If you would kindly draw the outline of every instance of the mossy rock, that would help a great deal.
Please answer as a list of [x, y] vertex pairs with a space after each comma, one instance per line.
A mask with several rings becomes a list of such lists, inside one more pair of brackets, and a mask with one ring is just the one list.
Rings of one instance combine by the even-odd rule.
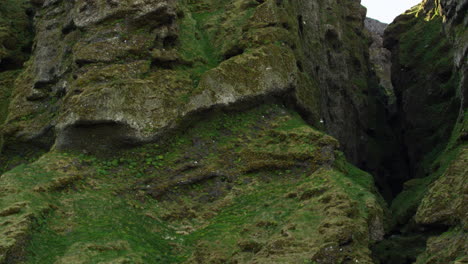
[[[279, 263], [310, 262], [326, 259], [340, 261], [346, 259], [358, 260], [362, 263], [371, 263], [369, 246], [383, 227], [383, 210], [372, 190], [372, 177], [348, 164], [335, 149], [339, 146], [336, 140], [310, 127], [295, 113], [279, 105], [261, 105], [246, 112], [223, 112], [213, 113], [160, 145], [150, 144], [120, 152], [111, 157], [98, 157], [74, 153], [48, 153], [32, 164], [19, 167], [0, 178], [3, 196], [0, 211], [3, 218], [30, 212], [31, 220], [26, 223], [24, 246], [15, 249], [11, 246], [4, 256], [8, 259], [20, 259], [27, 264], [42, 261], [57, 261], [61, 263], [92, 263], [98, 261], [105, 263], [157, 263], [215, 263], [223, 261], [270, 263], [274, 261]], [[278, 167], [276, 161], [289, 159], [289, 164]], [[260, 146], [269, 146], [262, 155], [245, 155], [262, 152]], [[270, 166], [255, 167], [253, 163], [263, 161]]]
[[[22, 63], [28, 59], [33, 36], [31, 29], [31, 7], [29, 1], [21, 0], [8, 0], [3, 2], [0, 8], [0, 71], [11, 70], [22, 68]], [[29, 9], [29, 15], [26, 13]]]
[[466, 167], [468, 156], [468, 151], [465, 146], [460, 151], [456, 158], [451, 163], [440, 178], [431, 185], [428, 192], [422, 200], [418, 208], [415, 218], [416, 221], [421, 224], [441, 224], [453, 226], [459, 224], [464, 227], [468, 227], [466, 207], [463, 205], [464, 195], [459, 195], [467, 193], [468, 187], [465, 179], [468, 172]]

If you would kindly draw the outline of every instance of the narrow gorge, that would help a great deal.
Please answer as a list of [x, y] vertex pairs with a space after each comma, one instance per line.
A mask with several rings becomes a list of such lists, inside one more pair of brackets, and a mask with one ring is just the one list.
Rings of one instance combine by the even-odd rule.
[[387, 25], [366, 17], [366, 9], [356, 0], [6, 0], [0, 3], [0, 264], [52, 263], [56, 264], [119, 263], [298, 263], [321, 264], [357, 263], [394, 264], [468, 264], [468, 207], [463, 204], [468, 198], [467, 106], [468, 70], [468, 0], [425, 0]]

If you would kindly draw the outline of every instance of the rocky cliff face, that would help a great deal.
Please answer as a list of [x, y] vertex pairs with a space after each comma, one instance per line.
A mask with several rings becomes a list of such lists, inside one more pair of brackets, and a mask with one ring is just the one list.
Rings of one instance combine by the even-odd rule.
[[[197, 263], [236, 263], [305, 262], [333, 263], [347, 261], [371, 262], [370, 245], [383, 237], [384, 207], [370, 176], [349, 165], [338, 151], [338, 141], [311, 128], [312, 124], [338, 137], [348, 157], [357, 162], [364, 160], [358, 153], [366, 151], [369, 138], [370, 103], [378, 107], [370, 95], [376, 88], [369, 79], [373, 74], [368, 63], [369, 36], [364, 29], [365, 11], [356, 0], [344, 4], [337, 1], [260, 1], [240, 0], [220, 1], [162, 0], [140, 1], [33, 1], [35, 37], [31, 57], [15, 82], [7, 119], [2, 129], [6, 141], [2, 159], [9, 164], [16, 164], [25, 153], [52, 150], [30, 165], [5, 173], [2, 177], [2, 210], [0, 215], [5, 221], [0, 230], [4, 237], [0, 245], [0, 255], [3, 262], [54, 261], [58, 263], [104, 259], [113, 262], [151, 263], [155, 261]], [[68, 206], [83, 199], [105, 207], [100, 201], [123, 202], [121, 209], [92, 211], [88, 216]], [[80, 238], [80, 234], [90, 237], [111, 232], [102, 226], [124, 225], [103, 241]], [[151, 250], [141, 247], [145, 242], [135, 242], [134, 234], [123, 235], [124, 230], [139, 232], [142, 239], [148, 239]], [[132, 217], [146, 219], [142, 226], [123, 219], [126, 210], [135, 210]], [[64, 238], [70, 232], [75, 233], [61, 247], [51, 240], [56, 236]], [[123, 182], [106, 187], [111, 175]], [[158, 143], [128, 150], [124, 149], [149, 142]], [[41, 238], [36, 229], [53, 231]], [[308, 125], [296, 114], [296, 109], [306, 118]], [[40, 223], [44, 217], [52, 221], [50, 225]], [[96, 220], [92, 227], [85, 227], [91, 218]], [[98, 158], [78, 153], [105, 155]], [[106, 213], [112, 211], [118, 221]], [[36, 157], [27, 155], [28, 163]], [[142, 205], [131, 209], [130, 203]], [[75, 217], [62, 219], [61, 214]], [[52, 244], [58, 251], [47, 249]], [[92, 217], [99, 211], [105, 214]]]
[[[357, 162], [368, 141], [369, 101], [368, 95], [374, 87], [367, 81], [371, 74], [368, 64], [368, 37], [363, 30], [364, 9], [356, 2], [352, 1], [344, 6], [334, 2], [281, 2], [227, 1], [222, 3], [179, 1], [131, 1], [123, 3], [104, 1], [87, 2], [37, 1], [38, 11], [35, 18], [36, 35], [33, 56], [19, 80], [13, 95], [12, 110], [4, 130], [11, 142], [40, 142], [48, 146], [55, 142], [58, 149], [81, 148], [106, 148], [113, 145], [132, 144], [153, 140], [171, 129], [189, 122], [188, 117], [203, 110], [257, 100], [272, 95], [287, 94], [293, 97], [312, 123], [319, 126], [321, 119], [327, 131], [339, 138], [348, 157]], [[114, 131], [112, 138], [95, 137], [100, 142], [92, 146], [78, 139], [104, 133], [107, 129]]]
[[[0, 34], [0, 86], [1, 134], [5, 141], [0, 157], [0, 263], [390, 263], [439, 263], [463, 261], [466, 221], [463, 199], [466, 170], [466, 34], [466, 1], [427, 1], [397, 19], [381, 36], [384, 25], [368, 19], [365, 26], [365, 9], [356, 1], [201, 0], [85, 0], [9, 0], [0, 7], [1, 20], [0, 31], [17, 37], [13, 46]], [[398, 194], [392, 205], [393, 220], [374, 184], [374, 179], [384, 197], [389, 201]], [[377, 244], [391, 229], [404, 235]], [[348, 163], [346, 159], [371, 172], [373, 177]], [[399, 247], [387, 246], [397, 241]]]
[[[0, 124], [4, 122], [6, 118], [11, 93], [13, 89], [13, 83], [18, 73], [17, 69], [21, 68], [23, 64], [29, 57], [33, 35], [32, 32], [32, 24], [31, 17], [33, 13], [28, 1], [4, 1], [0, 7], [0, 94]], [[0, 134], [0, 151], [2, 148], [4, 138]]]
[[396, 100], [393, 86], [391, 78], [391, 52], [383, 46], [383, 42], [384, 32], [388, 25], [380, 22], [371, 18], [366, 18], [365, 23], [365, 27], [371, 34], [372, 39], [372, 43], [369, 50], [370, 60], [372, 66], [380, 82], [379, 83], [383, 89], [384, 87], [385, 95], [388, 100], [386, 104], [391, 114], [395, 114], [396, 110], [394, 107], [396, 107]]
[[[422, 5], [415, 8], [406, 15], [398, 17], [393, 25], [386, 31], [386, 46], [391, 49], [394, 57], [393, 64], [393, 81], [395, 85], [402, 119], [402, 132], [409, 147], [408, 151], [411, 165], [414, 169], [413, 174], [420, 177], [425, 174], [421, 165], [433, 162], [424, 158], [430, 158], [427, 154], [436, 151], [442, 151], [451, 133], [460, 108], [460, 97], [456, 96], [462, 72], [458, 71], [454, 66], [454, 44], [444, 32], [443, 17], [438, 14], [438, 7], [427, 7], [432, 1], [428, 1]], [[414, 38], [414, 34], [421, 34], [422, 38]], [[431, 115], [431, 120], [426, 119]]]
[[[466, 16], [468, 6], [466, 1], [424, 1], [419, 5], [400, 16], [385, 30], [385, 46], [392, 51], [392, 77], [399, 107], [399, 125], [408, 153], [412, 177], [416, 178], [405, 183], [403, 192], [396, 197], [391, 206], [396, 223], [405, 227], [399, 229], [404, 238], [395, 238], [393, 242], [402, 243], [409, 242], [414, 244], [429, 237], [426, 245], [413, 247], [414, 251], [408, 252], [397, 257], [395, 253], [391, 253], [380, 259], [385, 263], [399, 263], [409, 259], [418, 263], [461, 263], [466, 260], [466, 210], [461, 204], [461, 200], [466, 199], [467, 184], [463, 180], [467, 176], [466, 165], [466, 110], [465, 95], [468, 87], [466, 83], [467, 43]], [[384, 242], [389, 249], [391, 243]]]

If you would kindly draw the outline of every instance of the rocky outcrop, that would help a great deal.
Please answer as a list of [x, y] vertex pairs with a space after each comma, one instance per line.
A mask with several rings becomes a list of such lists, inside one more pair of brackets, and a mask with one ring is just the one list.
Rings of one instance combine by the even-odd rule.
[[[226, 105], [255, 99], [259, 96], [284, 92], [296, 86], [296, 66], [292, 51], [287, 47], [273, 45], [279, 38], [274, 37], [251, 47], [248, 53], [231, 54], [238, 47], [227, 47], [230, 43], [220, 44], [216, 38], [227, 37], [227, 32], [220, 32], [232, 26], [233, 20], [242, 25], [249, 23], [261, 23], [262, 10], [267, 12], [272, 3], [266, 3], [253, 12], [258, 5], [228, 5], [229, 14], [215, 14], [210, 20], [225, 19], [225, 24], [212, 25], [209, 19], [203, 20], [198, 17], [204, 7], [185, 1], [176, 6], [175, 1], [131, 1], [123, 3], [105, 1], [87, 2], [46, 1], [38, 4], [40, 8], [35, 23], [37, 33], [31, 62], [19, 79], [13, 98], [12, 108], [4, 133], [14, 141], [37, 141], [46, 136], [51, 137], [58, 149], [73, 148], [78, 149], [97, 148], [98, 150], [152, 140], [172, 128], [179, 125], [185, 116], [220, 105]], [[234, 42], [240, 41], [239, 31], [228, 37]], [[97, 144], [92, 144], [83, 138], [94, 138]], [[219, 7], [215, 4], [209, 8], [213, 12]], [[236, 75], [245, 77], [244, 82], [240, 82]], [[105, 136], [111, 131], [115, 132], [112, 137]], [[213, 31], [202, 37], [209, 28]], [[47, 133], [52, 129], [54, 133]]]
[[[209, 1], [153, 1], [110, 1], [34, 1], [38, 10], [35, 20], [36, 35], [32, 58], [18, 79], [7, 123], [3, 130], [11, 145], [27, 142], [44, 146], [54, 144], [58, 149], [111, 148], [151, 141], [172, 129], [188, 123], [192, 115], [211, 108], [255, 101], [280, 94], [291, 96], [307, 117], [310, 123], [322, 127], [340, 140], [348, 157], [357, 163], [364, 164], [365, 160], [360, 153], [366, 153], [368, 142], [375, 140], [373, 120], [368, 106], [372, 103], [369, 95], [379, 89], [367, 78], [373, 74], [368, 65], [368, 37], [363, 28], [365, 10], [356, 2], [343, 3], [334, 2], [288, 2], [235, 0], [223, 5]], [[95, 145], [77, 138], [94, 138]], [[115, 131], [111, 137], [105, 136], [109, 131]], [[383, 109], [383, 105], [375, 103], [375, 107]]]
[[[372, 263], [370, 246], [384, 236], [385, 206], [374, 187], [372, 177], [347, 163], [336, 139], [309, 126], [314, 125], [338, 138], [347, 156], [357, 163], [365, 163], [369, 141], [376, 140], [374, 112], [385, 107], [372, 98], [379, 88], [368, 78], [374, 74], [368, 62], [369, 35], [364, 29], [365, 9], [356, 1], [262, 1], [240, 0], [221, 1], [163, 0], [94, 1], [36, 0], [30, 2], [37, 11], [34, 17], [35, 37], [31, 57], [15, 81], [8, 116], [2, 130], [6, 141], [3, 159], [13, 161], [30, 147], [50, 152], [28, 165], [15, 168], [0, 177], [0, 187], [5, 187], [0, 212], [14, 212], [1, 217], [0, 232], [6, 237], [1, 241], [0, 262], [45, 261], [64, 263], [91, 261], [161, 263], [236, 263], [305, 262], [335, 263], [348, 261]], [[92, 156], [96, 153], [115, 156], [110, 159]], [[55, 151], [80, 150], [67, 154]], [[296, 110], [308, 120], [305, 124]], [[57, 246], [55, 237], [64, 242]], [[15, 210], [18, 202], [25, 206]], [[46, 231], [42, 237], [37, 230]]]
[[366, 29], [370, 31], [370, 32], [382, 37], [383, 37], [385, 29], [387, 28], [388, 24], [384, 23], [372, 18], [366, 17], [365, 21], [364, 21]]
[[460, 110], [460, 114], [461, 116], [468, 106], [467, 100], [468, 96], [468, 63], [466, 58], [468, 57], [468, 35], [464, 29], [468, 26], [468, 19], [466, 15], [468, 8], [468, 1], [442, 1], [440, 3], [446, 24], [445, 25], [448, 32], [450, 32], [453, 41], [454, 51], [454, 63], [457, 70], [460, 74], [459, 93], [461, 99]]
[[365, 22], [365, 26], [367, 30], [371, 33], [372, 41], [369, 51], [370, 61], [377, 76], [378, 77], [380, 86], [384, 89], [385, 95], [387, 99], [387, 106], [391, 114], [395, 114], [396, 110], [396, 99], [392, 82], [391, 77], [391, 52], [383, 46], [383, 42], [384, 32], [388, 24], [382, 23], [377, 20], [370, 18], [366, 18]]
[[[306, 85], [297, 89], [299, 97], [298, 101], [301, 106], [313, 113], [315, 118], [321, 119], [327, 132], [339, 139], [347, 156], [354, 162], [362, 165], [363, 161], [359, 153], [367, 153], [366, 145], [371, 139], [369, 133], [370, 113], [367, 107], [371, 104], [368, 96], [375, 87], [369, 84], [368, 80], [371, 75], [368, 62], [368, 37], [364, 30], [365, 9], [356, 1], [351, 1], [344, 4], [333, 1], [329, 2], [297, 1], [294, 14], [298, 22], [298, 33], [300, 41], [297, 52], [300, 52], [299, 65], [303, 72], [301, 76]], [[318, 102], [314, 103], [311, 98], [321, 98]], [[330, 16], [334, 13], [339, 13], [341, 16]], [[317, 110], [310, 106], [318, 105]], [[317, 88], [319, 93], [313, 91]]]

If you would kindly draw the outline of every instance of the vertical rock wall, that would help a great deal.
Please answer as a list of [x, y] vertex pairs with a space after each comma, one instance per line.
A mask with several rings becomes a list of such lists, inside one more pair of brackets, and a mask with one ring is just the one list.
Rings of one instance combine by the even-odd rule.
[[[185, 117], [213, 107], [243, 103], [276, 94], [292, 95], [311, 123], [322, 128], [339, 139], [346, 154], [353, 161], [365, 168], [367, 153], [376, 153], [368, 148], [370, 142], [376, 141], [375, 131], [378, 123], [372, 116], [374, 112], [383, 109], [383, 105], [374, 100], [378, 82], [369, 80], [373, 73], [369, 65], [368, 49], [370, 38], [364, 27], [365, 10], [358, 1], [257, 1], [240, 0], [219, 2], [209, 1], [194, 2], [190, 1], [56, 1], [33, 1], [39, 11], [35, 18], [36, 35], [32, 57], [17, 82], [4, 134], [13, 142], [27, 142], [48, 145], [55, 141], [57, 148], [86, 148], [92, 146], [79, 138], [96, 138], [98, 148], [105, 149], [112, 145], [131, 144], [152, 140], [168, 130], [188, 122]], [[107, 127], [118, 132], [109, 140], [104, 140]]]
[[408, 149], [408, 153], [413, 176], [419, 177], [427, 176], [429, 172], [424, 170], [435, 158], [437, 153], [443, 150], [450, 136], [459, 113], [461, 98], [458, 91], [462, 74], [455, 66], [455, 44], [450, 33], [445, 31], [440, 7], [431, 5], [431, 1], [427, 1], [420, 6], [397, 18], [393, 24], [386, 31], [386, 47], [392, 50], [393, 60], [392, 76], [398, 100], [401, 132], [404, 136], [404, 141]]
[[[399, 128], [407, 148], [412, 179], [404, 184], [403, 190], [392, 203], [392, 209], [396, 223], [401, 226], [400, 232], [407, 236], [431, 236], [421, 250], [416, 263], [463, 263], [466, 259], [467, 218], [468, 213], [462, 201], [467, 199], [468, 186], [466, 182], [467, 142], [467, 118], [466, 95], [468, 87], [466, 82], [467, 68], [468, 33], [466, 29], [468, 22], [468, 1], [433, 1], [427, 0], [397, 18], [388, 28], [385, 33], [385, 46], [392, 51], [392, 78], [397, 97]], [[417, 259], [414, 254], [411, 258]]]
[[[18, 74], [20, 68], [22, 68], [24, 63], [29, 57], [33, 35], [32, 32], [32, 16], [34, 11], [26, 0], [7, 0], [1, 2], [0, 9], [0, 125], [2, 125], [7, 116], [10, 98], [14, 85], [14, 81]], [[0, 153], [3, 145], [3, 138], [0, 132]]]

